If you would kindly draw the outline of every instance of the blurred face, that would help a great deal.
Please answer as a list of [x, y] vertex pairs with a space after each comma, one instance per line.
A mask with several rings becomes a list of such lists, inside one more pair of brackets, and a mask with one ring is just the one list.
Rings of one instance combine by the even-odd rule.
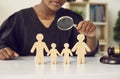
[[65, 0], [42, 0], [42, 4], [45, 5], [43, 6], [49, 8], [50, 10], [57, 11], [60, 7], [61, 9], [62, 5], [67, 1]]

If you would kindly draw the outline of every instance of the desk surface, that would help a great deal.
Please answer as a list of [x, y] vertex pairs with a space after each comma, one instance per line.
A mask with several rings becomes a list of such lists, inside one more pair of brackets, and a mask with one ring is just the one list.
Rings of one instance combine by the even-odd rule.
[[57, 62], [57, 64], [51, 64], [50, 58], [49, 57], [45, 57], [45, 64], [41, 64], [37, 65], [34, 63], [34, 56], [30, 56], [26, 57], [20, 57], [13, 60], [0, 61], [0, 79], [27, 79], [25, 78], [33, 79], [120, 79], [120, 65], [113, 65], [103, 64], [99, 62], [99, 57], [86, 57], [86, 64], [77, 64], [76, 61], [76, 57], [72, 57], [70, 58], [71, 62], [71, 64], [63, 64], [63, 59], [62, 57], [58, 57]]

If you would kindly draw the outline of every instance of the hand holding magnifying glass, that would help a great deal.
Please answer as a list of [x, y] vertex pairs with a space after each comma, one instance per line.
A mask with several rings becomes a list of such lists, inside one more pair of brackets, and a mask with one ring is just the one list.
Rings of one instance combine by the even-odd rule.
[[[65, 31], [69, 30], [73, 27], [75, 27], [76, 29], [76, 25], [77, 26], [77, 27], [78, 32], [79, 32], [89, 37], [95, 37], [96, 35], [96, 29], [95, 31], [96, 28], [94, 24], [90, 21], [81, 21], [78, 25], [78, 26], [77, 25], [77, 24], [74, 24], [74, 23], [73, 19], [69, 16], [63, 16], [59, 18], [57, 22], [57, 27], [61, 30]], [[83, 26], [84, 26], [84, 27], [83, 28]]]

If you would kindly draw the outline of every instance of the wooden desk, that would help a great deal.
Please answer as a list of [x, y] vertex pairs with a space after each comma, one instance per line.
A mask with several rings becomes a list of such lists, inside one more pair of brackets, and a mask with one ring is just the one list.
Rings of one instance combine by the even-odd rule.
[[99, 62], [99, 57], [86, 57], [86, 64], [77, 64], [76, 61], [76, 57], [71, 57], [71, 64], [63, 64], [63, 59], [62, 57], [58, 57], [58, 59], [57, 64], [51, 64], [50, 59], [49, 57], [45, 57], [45, 64], [40, 64], [38, 65], [34, 64], [34, 56], [29, 56], [27, 57], [20, 57], [13, 60], [0, 61], [0, 79], [120, 79], [120, 65], [113, 65], [103, 64]]

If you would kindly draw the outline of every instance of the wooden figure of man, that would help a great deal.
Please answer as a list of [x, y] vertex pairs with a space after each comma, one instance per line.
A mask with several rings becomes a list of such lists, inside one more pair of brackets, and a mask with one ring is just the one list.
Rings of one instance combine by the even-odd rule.
[[56, 48], [56, 44], [54, 43], [52, 43], [51, 46], [52, 47], [47, 55], [50, 55], [51, 59], [51, 64], [56, 64], [57, 54], [60, 56], [60, 54]]
[[82, 41], [86, 38], [85, 37], [83, 34], [80, 34], [77, 36], [78, 42], [73, 46], [72, 51], [73, 52], [77, 51], [76, 52], [77, 56], [77, 63], [80, 64], [84, 64], [85, 62], [85, 57], [86, 51], [90, 52], [91, 50], [90, 49], [85, 42]]
[[33, 47], [32, 45], [31, 53], [33, 53], [36, 49], [36, 54], [35, 63], [37, 64], [42, 63], [40, 64], [44, 64], [44, 48], [46, 52], [49, 52], [49, 50], [45, 42], [42, 41], [44, 38], [43, 34], [38, 34], [37, 33], [36, 38], [38, 41], [34, 43]]
[[73, 55], [70, 49], [69, 50], [69, 45], [70, 44], [66, 43], [64, 44], [64, 48], [61, 53], [61, 55], [62, 57], [64, 53], [64, 62], [63, 60], [64, 64], [69, 64], [70, 62], [70, 60], [69, 55], [73, 56]]

